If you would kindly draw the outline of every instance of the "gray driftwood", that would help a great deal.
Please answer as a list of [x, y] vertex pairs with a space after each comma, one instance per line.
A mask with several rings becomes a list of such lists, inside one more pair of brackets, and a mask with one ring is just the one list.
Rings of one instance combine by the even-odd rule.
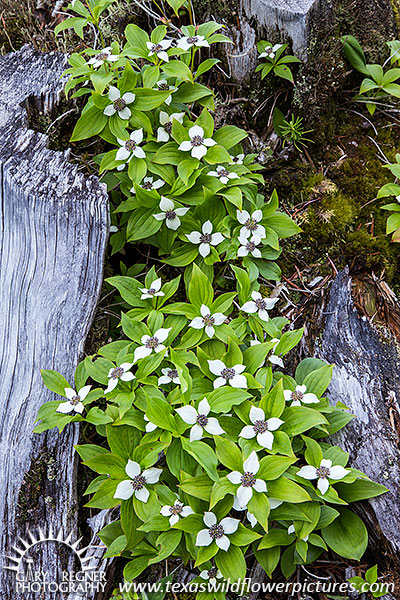
[[[0, 231], [0, 527], [0, 565], [12, 564], [5, 555], [16, 555], [11, 546], [23, 547], [17, 538], [28, 539], [28, 529], [35, 535], [39, 529], [72, 532], [72, 540], [78, 537], [77, 518], [76, 459], [72, 445], [78, 441], [77, 427], [68, 427], [60, 437], [56, 431], [36, 436], [32, 432], [39, 405], [55, 397], [41, 383], [40, 368], [58, 370], [72, 382], [73, 370], [83, 349], [83, 344], [92, 321], [102, 281], [103, 263], [109, 225], [107, 192], [95, 177], [84, 177], [68, 159], [68, 152], [57, 152], [47, 149], [47, 136], [27, 129], [25, 101], [45, 114], [55, 106], [62, 91], [60, 76], [66, 65], [65, 57], [57, 53], [43, 54], [26, 47], [16, 53], [0, 57], [0, 174], [1, 178]], [[60, 550], [61, 544], [38, 544], [34, 568], [41, 568], [51, 574], [71, 564], [73, 553]], [[0, 567], [0, 596], [6, 600], [32, 600], [29, 594], [16, 594], [14, 590], [15, 574]]]
[[386, 550], [400, 561], [400, 507], [399, 496], [400, 468], [399, 435], [395, 424], [399, 422], [400, 359], [398, 347], [389, 331], [376, 329], [365, 316], [360, 316], [354, 306], [351, 293], [352, 281], [347, 272], [341, 272], [332, 285], [329, 302], [326, 308], [326, 319], [319, 352], [320, 357], [335, 365], [332, 381], [329, 387], [329, 396], [332, 403], [340, 401], [346, 404], [356, 417], [336, 437], [336, 442], [351, 454], [351, 465], [362, 470], [372, 479], [386, 486], [390, 492], [359, 506], [369, 526], [371, 547], [382, 550], [382, 541]]

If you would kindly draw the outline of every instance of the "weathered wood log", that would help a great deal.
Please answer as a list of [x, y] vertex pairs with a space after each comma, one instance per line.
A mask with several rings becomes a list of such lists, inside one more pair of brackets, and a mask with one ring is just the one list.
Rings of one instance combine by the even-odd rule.
[[[320, 345], [316, 350], [317, 355], [335, 365], [329, 391], [329, 397], [332, 403], [343, 402], [356, 417], [333, 440], [350, 453], [351, 466], [361, 469], [372, 479], [386, 486], [390, 492], [359, 506], [370, 533], [370, 546], [374, 548], [375, 556], [379, 551], [391, 555], [396, 564], [400, 565], [400, 507], [399, 496], [400, 466], [399, 437], [400, 409], [398, 401], [400, 386], [400, 359], [397, 342], [390, 330], [382, 326], [377, 328], [364, 316], [358, 314], [352, 298], [352, 281], [347, 272], [342, 272], [336, 278], [331, 289], [329, 302], [325, 310], [326, 318]], [[400, 307], [398, 303], [393, 309], [398, 311]]]
[[[66, 65], [66, 58], [58, 53], [43, 54], [25, 46], [20, 52], [0, 57], [0, 165], [1, 169], [0, 240], [0, 527], [0, 559], [4, 566], [15, 565], [5, 557], [16, 553], [12, 546], [22, 547], [19, 537], [30, 542], [28, 530], [35, 535], [41, 527], [45, 534], [51, 528], [55, 533], [62, 527], [64, 536], [71, 532], [73, 540], [78, 538], [76, 461], [73, 446], [78, 440], [78, 427], [68, 427], [60, 437], [57, 431], [35, 436], [32, 432], [38, 407], [54, 398], [41, 381], [40, 368], [60, 370], [73, 384], [73, 372], [83, 349], [83, 344], [92, 321], [102, 282], [103, 263], [109, 228], [108, 201], [105, 187], [94, 177], [84, 177], [68, 159], [68, 152], [57, 152], [47, 149], [47, 136], [27, 129], [24, 103], [29, 97], [30, 105], [45, 113], [54, 107], [62, 91], [60, 76]], [[76, 557], [59, 543], [37, 544], [33, 569], [47, 571], [49, 577], [56, 577], [61, 567], [68, 568]], [[0, 586], [2, 599], [30, 600], [39, 596], [15, 592], [15, 573], [0, 567]]]

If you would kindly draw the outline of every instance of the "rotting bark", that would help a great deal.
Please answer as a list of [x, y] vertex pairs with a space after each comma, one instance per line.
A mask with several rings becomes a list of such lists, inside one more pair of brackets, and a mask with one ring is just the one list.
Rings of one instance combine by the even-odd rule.
[[[76, 461], [73, 446], [78, 440], [78, 426], [68, 427], [60, 436], [56, 430], [40, 435], [32, 434], [36, 413], [42, 404], [55, 398], [42, 384], [40, 369], [55, 369], [62, 373], [73, 383], [73, 371], [83, 350], [84, 341], [91, 323], [101, 287], [104, 256], [109, 228], [107, 189], [94, 177], [85, 177], [68, 160], [68, 152], [55, 152], [47, 149], [47, 136], [27, 129], [25, 105], [26, 99], [44, 113], [51, 112], [63, 91], [59, 77], [66, 66], [66, 57], [55, 53], [41, 54], [25, 46], [20, 52], [0, 57], [0, 151], [1, 185], [0, 224], [0, 505], [1, 538], [0, 551], [2, 567], [16, 565], [5, 557], [16, 554], [12, 546], [22, 547], [19, 537], [29, 541], [29, 530], [37, 537], [40, 527], [46, 535], [62, 528], [64, 538], [72, 532], [72, 542], [78, 538], [78, 509]], [[33, 570], [45, 570], [50, 580], [56, 578], [61, 569], [71, 568], [76, 557], [65, 545], [52, 542], [35, 545]], [[3, 599], [32, 600], [38, 595], [15, 592], [15, 573], [0, 567], [0, 588]]]
[[[395, 565], [400, 565], [400, 509], [399, 496], [400, 466], [399, 437], [400, 410], [398, 398], [400, 386], [400, 358], [398, 345], [395, 335], [382, 325], [375, 327], [366, 316], [358, 313], [352, 297], [352, 280], [347, 272], [340, 272], [336, 278], [331, 289], [329, 301], [325, 310], [325, 322], [319, 346], [316, 350], [316, 355], [335, 365], [328, 395], [332, 403], [343, 402], [356, 417], [332, 440], [350, 453], [350, 465], [363, 471], [372, 479], [386, 486], [390, 492], [375, 499], [355, 506], [369, 529], [370, 547], [374, 549], [375, 556], [386, 554], [392, 558]], [[394, 309], [399, 310], [399, 303]]]

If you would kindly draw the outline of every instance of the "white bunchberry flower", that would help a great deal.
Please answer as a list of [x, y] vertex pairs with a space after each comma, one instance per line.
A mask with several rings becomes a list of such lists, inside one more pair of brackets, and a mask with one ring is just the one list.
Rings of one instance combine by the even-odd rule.
[[199, 253], [203, 258], [209, 255], [211, 250], [210, 246], [217, 246], [225, 239], [223, 235], [218, 232], [212, 234], [213, 226], [212, 222], [208, 220], [202, 226], [202, 232], [194, 231], [193, 230], [190, 234], [186, 234], [187, 239], [193, 244], [199, 244]]
[[216, 582], [217, 579], [221, 579], [223, 577], [222, 574], [219, 569], [218, 569], [214, 566], [211, 567], [211, 568], [207, 570], [207, 569], [202, 570], [199, 575], [202, 579], [207, 580], [211, 582]]
[[135, 495], [136, 499], [146, 504], [150, 494], [148, 490], [145, 486], [149, 484], [153, 484], [157, 483], [163, 470], [155, 468], [151, 468], [147, 469], [142, 472], [139, 464], [129, 459], [125, 469], [126, 473], [131, 479], [120, 482], [117, 487], [113, 498], [127, 500]]
[[228, 383], [233, 387], [238, 388], [247, 388], [247, 381], [245, 376], [240, 374], [245, 370], [245, 365], [237, 364], [232, 367], [228, 367], [220, 360], [208, 360], [209, 368], [212, 374], [219, 376], [217, 378], [213, 383], [215, 389], [225, 385]]
[[[242, 507], [239, 500], [237, 496], [234, 496], [233, 509], [237, 511], [242, 511], [246, 510], [246, 506]], [[246, 515], [246, 516], [251, 525], [252, 528], [254, 528], [258, 521], [254, 515], [248, 511], [247, 510]]]
[[[165, 183], [166, 182], [161, 179], [157, 179], [155, 182], [153, 177], [151, 176], [146, 176], [148, 177], [144, 177], [143, 182], [139, 184], [142, 189], [151, 191], [152, 190], [156, 190], [162, 187]], [[136, 193], [135, 187], [133, 186], [130, 190], [131, 193], [134, 194]]]
[[190, 506], [185, 506], [178, 498], [171, 507], [171, 505], [166, 505], [162, 507], [160, 513], [164, 516], [169, 517], [169, 522], [171, 526], [175, 525], [180, 519], [180, 518], [184, 518], [189, 515], [195, 513]]
[[149, 51], [148, 56], [150, 57], [155, 54], [159, 59], [165, 62], [169, 62], [169, 58], [167, 53], [167, 49], [171, 47], [172, 40], [168, 40], [164, 39], [159, 42], [155, 43], [150, 41], [146, 42], [147, 47]]
[[259, 292], [253, 291], [251, 295], [252, 300], [245, 303], [240, 309], [250, 314], [257, 313], [261, 320], [268, 322], [269, 316], [267, 311], [272, 309], [275, 305], [279, 298], [263, 298]]
[[82, 387], [78, 392], [71, 388], [65, 388], [65, 395], [67, 399], [60, 404], [56, 410], [56, 412], [67, 414], [73, 412], [81, 414], [84, 409], [83, 401], [86, 397], [91, 389], [91, 385]]
[[213, 146], [217, 143], [211, 138], [205, 138], [203, 128], [197, 125], [195, 125], [190, 128], [188, 133], [191, 140], [183, 141], [180, 145], [178, 149], [182, 151], [190, 151], [192, 157], [199, 159], [199, 160], [207, 154], [207, 148]]
[[220, 165], [218, 166], [217, 166], [215, 171], [209, 171], [207, 175], [218, 178], [221, 183], [226, 185], [230, 180], [239, 178], [238, 174], [234, 172], [230, 172], [226, 167]]
[[115, 233], [118, 232], [119, 228], [115, 225], [111, 225], [109, 229], [110, 234], [111, 233]]
[[207, 528], [198, 532], [195, 544], [197, 546], [209, 546], [214, 540], [219, 549], [226, 551], [230, 548], [230, 541], [227, 536], [236, 532], [239, 525], [239, 520], [228, 517], [224, 517], [218, 524], [216, 515], [211, 512], [205, 512], [203, 520]]
[[174, 86], [170, 86], [167, 81], [168, 80], [162, 79], [156, 83], [156, 88], [152, 88], [161, 91], [170, 91], [171, 95], [167, 97], [165, 101], [164, 100], [165, 104], [169, 105], [170, 104], [172, 100], [172, 96], [173, 92], [177, 90], [178, 88]]
[[178, 370], [174, 367], [172, 368], [165, 368], [161, 369], [162, 374], [163, 375], [158, 378], [158, 385], [163, 385], [171, 383], [178, 384], [180, 384], [180, 379], [178, 374]]
[[141, 299], [146, 299], [155, 297], [160, 296], [165, 296], [164, 292], [160, 291], [162, 283], [161, 278], [157, 278], [157, 279], [153, 281], [150, 285], [148, 289], [144, 288], [141, 288], [140, 291], [142, 292], [141, 297]]
[[133, 103], [135, 99], [135, 94], [130, 92], [124, 93], [122, 97], [120, 90], [113, 86], [110, 86], [110, 89], [108, 93], [108, 97], [111, 103], [106, 106], [103, 112], [106, 116], [112, 116], [117, 113], [121, 119], [126, 120], [130, 119], [131, 115], [131, 111], [127, 105]]
[[231, 162], [228, 164], [233, 165], [242, 165], [244, 160], [245, 155], [246, 154], [242, 153], [235, 156], [230, 155]]
[[250, 439], [257, 437], [257, 443], [267, 449], [271, 450], [274, 438], [273, 431], [275, 431], [285, 422], [280, 419], [275, 417], [265, 420], [265, 412], [260, 408], [252, 406], [250, 410], [249, 417], [252, 425], [244, 426], [239, 435], [239, 437]]
[[176, 411], [184, 422], [192, 426], [190, 433], [190, 441], [196, 441], [202, 439], [205, 430], [208, 433], [212, 435], [221, 435], [226, 432], [221, 427], [217, 419], [213, 417], [207, 417], [211, 409], [206, 397], [199, 403], [197, 411], [193, 406], [187, 405], [176, 409]]
[[139, 129], [131, 132], [129, 140], [123, 140], [117, 137], [117, 140], [121, 147], [117, 150], [116, 157], [116, 161], [124, 161], [124, 164], [116, 166], [118, 171], [124, 169], [125, 165], [130, 162], [134, 158], [145, 159], [146, 155], [143, 149], [139, 145], [143, 140], [143, 130]]
[[159, 121], [161, 126], [157, 128], [157, 142], [168, 142], [172, 131], [172, 124], [174, 119], [182, 124], [184, 119], [185, 113], [174, 113], [170, 115], [164, 111], [160, 111], [159, 117]]
[[301, 404], [309, 404], [318, 403], [319, 401], [318, 397], [313, 393], [306, 393], [307, 389], [305, 385], [297, 385], [294, 391], [290, 390], [284, 390], [284, 395], [285, 401], [292, 401], [291, 406], [301, 406]]
[[156, 430], [158, 426], [153, 423], [152, 424], [147, 416], [148, 415], [144, 415], [144, 420], [146, 421], [146, 425], [145, 428], [147, 434]]
[[239, 223], [243, 225], [240, 231], [240, 237], [247, 238], [251, 236], [256, 236], [261, 239], [265, 238], [266, 234], [264, 226], [258, 224], [263, 219], [263, 214], [261, 210], [253, 211], [251, 217], [248, 211], [241, 211], [237, 210], [237, 219]]
[[270, 46], [266, 48], [265, 49], [259, 56], [259, 58], [268, 58], [272, 60], [275, 58], [275, 55], [277, 51], [281, 48], [283, 44], [275, 44], [274, 46]]
[[[279, 367], [284, 368], [284, 364], [282, 359], [278, 356], [274, 354], [276, 348], [280, 341], [278, 338], [273, 338], [269, 341], [274, 344], [274, 345], [270, 353], [267, 358], [267, 359], [271, 364], [281, 366]], [[251, 340], [250, 342], [250, 346], [255, 346], [260, 344], [262, 343], [258, 340]]]
[[96, 69], [102, 65], [106, 62], [114, 62], [119, 59], [119, 55], [112, 54], [112, 50], [110, 46], [103, 49], [91, 58], [88, 62], [88, 64], [94, 66], [92, 67]]
[[256, 452], [253, 451], [243, 464], [243, 474], [238, 471], [234, 471], [227, 475], [228, 480], [235, 485], [240, 485], [236, 492], [236, 496], [240, 505], [242, 508], [246, 507], [253, 495], [253, 487], [256, 492], [267, 492], [267, 486], [265, 481], [256, 477], [257, 472], [259, 471], [260, 465]]
[[[288, 535], [294, 534], [296, 533], [295, 530], [294, 524], [293, 524], [289, 526], [287, 530]], [[307, 535], [303, 538], [301, 538], [303, 542], [304, 541], [307, 542], [309, 538], [309, 535]]]
[[296, 474], [298, 476], [308, 480], [313, 480], [318, 478], [317, 487], [323, 495], [327, 492], [330, 483], [328, 479], [337, 480], [343, 479], [350, 471], [339, 465], [332, 466], [332, 460], [322, 459], [319, 467], [318, 468], [308, 465], [301, 468]]
[[179, 217], [185, 215], [189, 210], [189, 208], [179, 207], [181, 208], [175, 208], [175, 205], [173, 201], [163, 196], [162, 195], [159, 207], [163, 212], [152, 215], [159, 221], [164, 220], [168, 229], [177, 230], [181, 223]]
[[105, 395], [113, 390], [114, 390], [117, 385], [119, 380], [126, 382], [134, 380], [135, 376], [130, 371], [134, 363], [122, 363], [121, 365], [110, 369], [108, 375], [108, 379], [109, 379], [107, 388], [105, 390]]
[[[294, 524], [293, 524], [289, 526], [287, 530], [288, 535], [294, 534], [296, 533], [295, 530]], [[309, 535], [307, 535], [303, 538], [301, 538], [303, 542], [304, 541], [307, 542], [309, 538]]]
[[177, 47], [185, 50], [189, 50], [192, 46], [201, 47], [209, 47], [209, 43], [205, 38], [205, 36], [197, 35], [191, 35], [193, 36], [184, 37], [180, 38], [177, 43]]
[[134, 357], [133, 364], [138, 360], [146, 357], [150, 355], [154, 351], [158, 353], [166, 349], [166, 346], [162, 344], [167, 338], [171, 328], [160, 328], [155, 332], [153, 336], [147, 335], [143, 335], [140, 342], [144, 345], [135, 349], [134, 353]]
[[211, 338], [214, 336], [215, 332], [214, 326], [218, 326], [224, 323], [226, 319], [225, 315], [221, 313], [214, 313], [212, 316], [210, 310], [206, 305], [202, 304], [200, 310], [201, 316], [194, 318], [188, 325], [196, 329], [200, 329], [204, 328], [207, 335]]
[[249, 238], [245, 236], [240, 235], [238, 238], [240, 244], [237, 255], [239, 257], [244, 257], [250, 254], [255, 258], [262, 258], [261, 251], [257, 247], [261, 242], [261, 237], [253, 235]]

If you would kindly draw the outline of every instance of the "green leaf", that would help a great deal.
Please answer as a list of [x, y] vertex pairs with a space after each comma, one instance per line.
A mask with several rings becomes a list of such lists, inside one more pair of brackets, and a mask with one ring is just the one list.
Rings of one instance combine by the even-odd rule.
[[225, 579], [229, 579], [233, 582], [244, 579], [246, 575], [246, 563], [243, 555], [243, 551], [232, 543], [227, 551], [219, 551], [215, 558], [216, 565]]
[[177, 77], [187, 82], [193, 82], [193, 76], [191, 71], [187, 65], [181, 60], [172, 60], [168, 62], [170, 63], [165, 63], [162, 68], [164, 73], [168, 76]]
[[216, 454], [220, 462], [227, 467], [233, 471], [243, 471], [243, 461], [242, 454], [240, 450], [237, 445], [233, 442], [224, 437], [219, 436], [215, 436], [215, 440]]
[[188, 296], [191, 303], [199, 308], [203, 303], [210, 309], [214, 294], [212, 286], [209, 279], [197, 265], [193, 263], [192, 272], [188, 289]]
[[297, 406], [293, 407], [287, 407], [281, 416], [284, 423], [281, 427], [288, 435], [292, 437], [308, 430], [317, 425], [324, 424], [328, 424], [328, 422], [322, 414], [313, 409], [301, 406]]
[[316, 394], [318, 398], [324, 393], [328, 386], [330, 382], [332, 377], [333, 365], [325, 365], [318, 369], [311, 372], [304, 378], [303, 383], [307, 388], [307, 392]]
[[335, 488], [341, 498], [349, 503], [376, 497], [387, 492], [388, 490], [385, 486], [369, 480], [360, 478], [350, 484], [340, 483], [342, 482], [335, 483]]
[[268, 495], [272, 498], [286, 502], [297, 503], [306, 502], [312, 500], [306, 490], [286, 477], [283, 476], [273, 481], [269, 481], [268, 486]]
[[71, 386], [63, 376], [57, 372], [52, 370], [41, 370], [41, 374], [43, 381], [44, 385], [50, 390], [55, 393], [65, 397], [65, 388], [71, 388]]
[[85, 110], [82, 114], [75, 126], [70, 141], [77, 141], [89, 138], [99, 134], [103, 130], [107, 123], [108, 119], [106, 115], [94, 105]]
[[213, 137], [217, 144], [223, 147], [228, 150], [240, 142], [248, 136], [247, 132], [233, 125], [228, 125], [219, 128], [215, 133]]
[[348, 509], [341, 508], [339, 516], [332, 523], [322, 530], [322, 536], [329, 547], [340, 556], [350, 559], [356, 560], [360, 560], [366, 550], [368, 542], [368, 534], [365, 526], [361, 519]]
[[183, 449], [194, 458], [195, 458], [200, 465], [204, 468], [206, 472], [213, 481], [219, 481], [219, 477], [216, 469], [218, 462], [217, 458], [212, 448], [202, 441], [195, 441], [191, 442], [186, 438], [181, 438]]
[[256, 476], [267, 481], [274, 480], [278, 479], [284, 472], [286, 472], [290, 465], [294, 463], [298, 459], [294, 458], [281, 456], [268, 456], [261, 459], [260, 464], [260, 468]]
[[207, 395], [207, 399], [210, 405], [212, 412], [220, 413], [221, 412], [225, 413], [230, 411], [233, 406], [240, 404], [252, 395], [247, 392], [242, 390], [225, 386], [214, 390]]
[[291, 70], [287, 65], [283, 64], [277, 64], [273, 69], [274, 73], [279, 77], [289, 81], [294, 84], [293, 76]]

